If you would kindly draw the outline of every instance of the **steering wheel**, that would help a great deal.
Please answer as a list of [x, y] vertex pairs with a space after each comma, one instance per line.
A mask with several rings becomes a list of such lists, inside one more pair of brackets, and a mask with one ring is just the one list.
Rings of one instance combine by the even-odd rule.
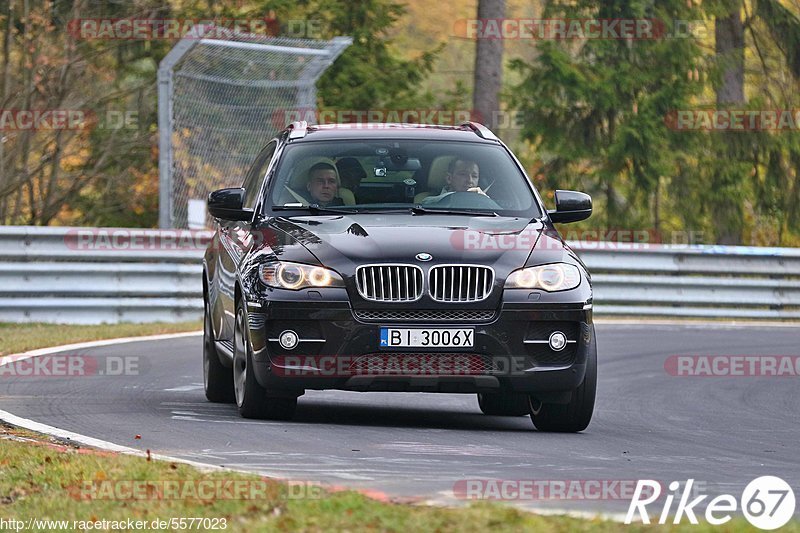
[[493, 200], [487, 196], [476, 192], [455, 192], [446, 196], [440, 200], [431, 205], [435, 207], [447, 207], [471, 209], [499, 210], [503, 208]]

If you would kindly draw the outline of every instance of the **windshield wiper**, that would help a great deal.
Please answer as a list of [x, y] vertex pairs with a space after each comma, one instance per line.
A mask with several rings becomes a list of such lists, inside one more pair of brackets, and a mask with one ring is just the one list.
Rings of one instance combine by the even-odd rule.
[[[349, 215], [354, 214], [384, 214], [408, 212], [409, 208], [402, 207], [394, 208], [363, 209], [322, 207], [318, 204], [302, 205], [298, 204], [290, 205], [273, 206], [272, 210], [304, 210], [316, 214], [332, 213]], [[469, 216], [499, 217], [498, 213], [491, 211], [476, 211], [463, 209], [435, 208], [431, 208], [419, 206], [414, 206], [410, 208], [410, 212], [415, 215], [430, 214], [437, 214]]]
[[482, 211], [476, 211], [461, 209], [440, 208], [442, 209], [423, 207], [419, 205], [411, 207], [411, 212], [416, 215], [421, 214], [448, 214], [455, 215], [478, 216], [498, 217], [499, 216], [496, 212]]
[[305, 206], [297, 204], [293, 205], [272, 206], [272, 210], [304, 210], [309, 211], [312, 213], [323, 213], [350, 214], [357, 213], [360, 211], [356, 209], [341, 209], [329, 207], [324, 207], [317, 204], [310, 204]]

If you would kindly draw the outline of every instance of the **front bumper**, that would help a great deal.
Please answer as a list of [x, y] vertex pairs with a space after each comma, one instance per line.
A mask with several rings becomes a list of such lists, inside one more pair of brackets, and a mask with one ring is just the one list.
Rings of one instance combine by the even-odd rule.
[[[402, 309], [388, 309], [381, 313], [352, 309], [348, 301], [279, 301], [265, 300], [248, 303], [250, 333], [256, 378], [262, 386], [275, 393], [301, 394], [304, 389], [330, 389], [368, 391], [409, 391], [466, 393], [507, 391], [534, 393], [543, 398], [550, 396], [556, 399], [579, 385], [585, 376], [587, 355], [594, 345], [591, 305], [581, 303], [557, 303], [503, 302], [500, 308], [465, 321], [445, 310], [428, 309], [424, 320], [408, 320], [408, 313], [402, 313], [402, 321], [391, 314]], [[474, 328], [474, 346], [470, 348], [422, 348], [382, 349], [379, 345], [380, 327]], [[545, 341], [553, 331], [563, 331], [571, 342], [560, 352], [553, 351]], [[293, 350], [284, 350], [276, 339], [287, 329], [299, 334], [301, 341]]]

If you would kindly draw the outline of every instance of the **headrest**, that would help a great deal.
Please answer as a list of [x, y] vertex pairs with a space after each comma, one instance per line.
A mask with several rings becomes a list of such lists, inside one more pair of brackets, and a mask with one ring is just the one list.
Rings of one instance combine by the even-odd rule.
[[353, 157], [345, 157], [340, 159], [336, 162], [336, 166], [340, 175], [349, 175], [359, 180], [363, 179], [368, 175], [359, 161]]
[[435, 191], [438, 193], [446, 184], [446, 177], [448, 173], [448, 167], [455, 157], [456, 156], [442, 156], [435, 159], [432, 163], [429, 171], [427, 187], [431, 191]]

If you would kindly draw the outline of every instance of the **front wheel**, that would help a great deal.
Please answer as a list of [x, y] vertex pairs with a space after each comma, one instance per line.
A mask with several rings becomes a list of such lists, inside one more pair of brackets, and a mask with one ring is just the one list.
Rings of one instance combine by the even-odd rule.
[[204, 377], [204, 388], [206, 397], [209, 401], [219, 403], [233, 403], [235, 399], [232, 378], [232, 370], [222, 364], [215, 346], [209, 305], [206, 300], [204, 307], [203, 363]]
[[592, 340], [587, 357], [586, 372], [583, 382], [572, 392], [570, 402], [566, 404], [555, 404], [543, 403], [533, 396], [529, 396], [530, 414], [533, 424], [538, 430], [548, 432], [579, 432], [584, 430], [590, 423], [593, 413], [596, 395], [597, 375], [597, 348], [594, 327], [592, 327]]
[[234, 336], [233, 382], [236, 401], [240, 414], [246, 418], [285, 420], [293, 418], [297, 403], [297, 397], [270, 397], [267, 390], [258, 383], [253, 368], [252, 348], [250, 342], [247, 314], [243, 301], [238, 301], [237, 307]]

